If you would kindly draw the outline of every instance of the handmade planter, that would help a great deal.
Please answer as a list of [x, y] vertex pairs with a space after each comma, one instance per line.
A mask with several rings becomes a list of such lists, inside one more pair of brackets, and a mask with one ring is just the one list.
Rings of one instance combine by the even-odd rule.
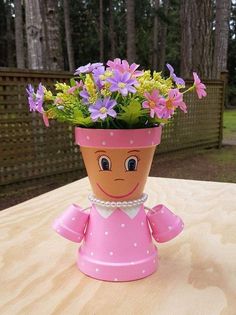
[[87, 275], [97, 279], [111, 281], [130, 281], [146, 277], [156, 271], [158, 264], [157, 248], [152, 241], [151, 234], [157, 242], [165, 242], [177, 236], [183, 229], [183, 221], [163, 205], [158, 205], [146, 212], [144, 206], [147, 196], [143, 191], [150, 169], [156, 145], [160, 144], [161, 134], [161, 126], [158, 127], [141, 129], [101, 129], [75, 128], [75, 139], [81, 150], [92, 189], [93, 195], [89, 196], [91, 203], [90, 211], [86, 212], [80, 206], [72, 205], [54, 222], [53, 227], [60, 235], [74, 242], [83, 242], [77, 253], [77, 264], [79, 269]]

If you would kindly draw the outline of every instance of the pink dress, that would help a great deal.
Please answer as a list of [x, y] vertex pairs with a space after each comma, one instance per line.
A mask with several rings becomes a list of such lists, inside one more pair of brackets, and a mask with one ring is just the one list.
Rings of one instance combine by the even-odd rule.
[[163, 205], [159, 205], [151, 210], [146, 214], [144, 209], [144, 205], [129, 209], [108, 209], [104, 207], [92, 205], [90, 214], [85, 214], [79, 206], [73, 205], [58, 219], [54, 223], [54, 229], [63, 236], [73, 241], [80, 242], [84, 236], [82, 246], [78, 249], [77, 263], [80, 270], [87, 275], [97, 279], [111, 281], [129, 281], [139, 279], [147, 276], [156, 271], [158, 265], [157, 248], [152, 242], [151, 231], [153, 236], [157, 241], [162, 242], [172, 239], [182, 231], [183, 227], [183, 223], [181, 219], [175, 215]]

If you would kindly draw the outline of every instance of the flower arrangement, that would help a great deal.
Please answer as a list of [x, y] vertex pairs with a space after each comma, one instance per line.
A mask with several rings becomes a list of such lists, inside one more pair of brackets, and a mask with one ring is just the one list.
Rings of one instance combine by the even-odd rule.
[[55, 93], [45, 88], [41, 83], [35, 92], [32, 85], [28, 85], [27, 91], [30, 111], [36, 111], [42, 114], [45, 125], [49, 127], [49, 120], [53, 119], [73, 125], [86, 128], [111, 129], [148, 128], [167, 123], [174, 114], [177, 109], [187, 112], [187, 106], [183, 100], [183, 95], [188, 92], [195, 90], [200, 99], [206, 96], [206, 87], [201, 81], [196, 72], [193, 73], [194, 83], [190, 88], [186, 89], [184, 80], [176, 75], [172, 66], [167, 64], [170, 73], [168, 78], [164, 78], [161, 72], [142, 71], [138, 70], [139, 65], [133, 63], [129, 65], [128, 61], [117, 58], [113, 61], [109, 60], [105, 66], [101, 63], [90, 63], [77, 69], [75, 73], [75, 77], [70, 80], [70, 84], [57, 82], [55, 85]]

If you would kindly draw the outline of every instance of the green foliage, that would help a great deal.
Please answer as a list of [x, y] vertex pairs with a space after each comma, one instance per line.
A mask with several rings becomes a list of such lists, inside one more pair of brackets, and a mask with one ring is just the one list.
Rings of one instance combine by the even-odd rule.
[[120, 106], [121, 110], [122, 111], [118, 114], [117, 119], [123, 121], [128, 128], [133, 128], [139, 124], [140, 119], [148, 114], [148, 111], [142, 108], [140, 103], [138, 100], [134, 99], [126, 106]]

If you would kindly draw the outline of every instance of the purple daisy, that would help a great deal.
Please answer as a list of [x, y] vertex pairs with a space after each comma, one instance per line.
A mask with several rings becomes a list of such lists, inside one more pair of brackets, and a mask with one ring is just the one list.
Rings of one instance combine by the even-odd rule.
[[127, 95], [129, 92], [134, 93], [136, 93], [136, 90], [134, 86], [132, 85], [137, 85], [138, 83], [136, 79], [132, 78], [131, 79], [131, 74], [127, 72], [123, 73], [120, 72], [116, 70], [114, 70], [114, 76], [110, 78], [107, 79], [107, 82], [111, 83], [110, 90], [112, 92], [118, 91], [119, 92], [124, 96], [128, 96]]
[[185, 86], [185, 81], [181, 78], [176, 76], [175, 72], [174, 74], [174, 69], [170, 64], [166, 64], [167, 67], [170, 72], [170, 76], [176, 84], [180, 85]]
[[82, 102], [85, 104], [89, 104], [89, 98], [90, 96], [85, 87], [83, 89], [79, 94], [82, 98]]
[[92, 71], [94, 79], [95, 82], [99, 89], [100, 89], [104, 86], [104, 82], [105, 83], [103, 78], [105, 71], [105, 67], [103, 66], [99, 66], [101, 67], [96, 68]]
[[82, 73], [90, 73], [95, 69], [100, 67], [103, 66], [103, 63], [88, 63], [87, 65], [79, 67], [80, 68], [77, 68], [74, 74], [75, 75], [80, 75]]
[[117, 104], [115, 100], [111, 99], [109, 97], [106, 98], [97, 100], [95, 104], [90, 106], [89, 109], [90, 114], [91, 112], [91, 118], [93, 121], [97, 121], [100, 117], [101, 120], [104, 120], [107, 116], [116, 117], [117, 114], [113, 107]]
[[36, 94], [33, 87], [31, 84], [29, 84], [27, 89], [26, 90], [28, 94], [28, 99], [30, 110], [31, 111], [37, 111], [41, 113], [42, 115], [43, 111], [43, 106], [44, 90], [42, 84], [40, 83], [36, 92]]

